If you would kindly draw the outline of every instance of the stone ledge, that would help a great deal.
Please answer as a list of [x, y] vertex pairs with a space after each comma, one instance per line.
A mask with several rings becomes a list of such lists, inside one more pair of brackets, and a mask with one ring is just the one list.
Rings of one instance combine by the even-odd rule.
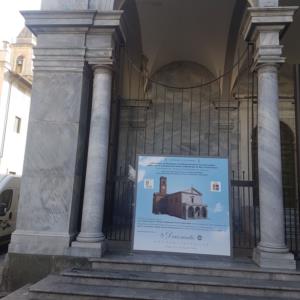
[[28, 27], [35, 26], [49, 26], [54, 25], [52, 26], [63, 25], [69, 26], [76, 25], [92, 25], [95, 15], [98, 12], [94, 10], [83, 10], [81, 11], [22, 11], [21, 13], [26, 20], [26, 24]]
[[89, 243], [74, 241], [71, 247], [67, 250], [66, 254], [71, 256], [80, 257], [92, 258], [93, 257], [98, 258], [103, 256], [107, 249], [107, 245], [106, 241], [104, 241], [96, 243]]
[[64, 255], [65, 249], [69, 247], [70, 241], [74, 239], [74, 236], [67, 234], [59, 234], [48, 232], [50, 233], [42, 232], [43, 233], [16, 230], [12, 235], [11, 242], [9, 246], [9, 253], [19, 254], [46, 255]]
[[296, 270], [296, 262], [293, 255], [290, 253], [275, 253], [267, 252], [263, 251], [258, 248], [255, 248], [253, 254], [253, 258], [254, 262], [258, 264], [261, 268], [269, 269], [284, 270]]
[[248, 9], [248, 13], [242, 28], [244, 28], [243, 33], [242, 33], [246, 41], [251, 41], [252, 36], [255, 31], [256, 27], [260, 25], [269, 26], [287, 25], [293, 22], [293, 17], [295, 13], [298, 8], [297, 6], [292, 6], [290, 7], [254, 7]]
[[22, 287], [27, 284], [36, 282], [42, 279], [51, 273], [57, 273], [61, 272], [66, 269], [77, 267], [89, 268], [91, 264], [87, 259], [78, 257], [59, 256], [47, 255], [41, 255], [19, 254], [9, 253], [7, 257], [5, 269], [5, 273], [3, 279], [2, 286], [6, 292], [11, 292]]

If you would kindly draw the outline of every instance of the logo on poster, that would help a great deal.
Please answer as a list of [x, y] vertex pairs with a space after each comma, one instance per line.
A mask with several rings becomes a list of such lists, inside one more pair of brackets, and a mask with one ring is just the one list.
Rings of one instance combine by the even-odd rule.
[[144, 189], [148, 189], [149, 190], [154, 189], [154, 179], [145, 179], [144, 182]]
[[218, 182], [215, 181], [211, 182], [211, 192], [221, 192], [221, 182]]

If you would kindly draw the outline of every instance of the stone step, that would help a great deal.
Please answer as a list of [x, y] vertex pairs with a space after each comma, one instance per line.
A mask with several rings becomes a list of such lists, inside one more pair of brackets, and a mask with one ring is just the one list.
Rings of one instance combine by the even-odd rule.
[[23, 300], [96, 300], [94, 299], [119, 300], [123, 299], [132, 300], [278, 300], [283, 298], [272, 297], [270, 298], [264, 297], [245, 296], [231, 295], [222, 295], [214, 293], [185, 292], [179, 291], [173, 291], [153, 289], [136, 288], [104, 286], [73, 283], [68, 282], [64, 276], [51, 275], [45, 279], [30, 288], [30, 296]]
[[195, 256], [191, 255], [187, 256], [162, 254], [158, 255], [149, 254], [120, 255], [115, 255], [111, 254], [99, 259], [91, 259], [92, 268], [96, 270], [118, 270], [135, 271], [148, 272], [165, 273], [195, 275], [217, 276], [268, 280], [274, 280], [295, 281], [300, 282], [300, 271], [288, 271], [272, 269], [262, 269], [255, 265], [250, 259], [216, 258], [201, 256]]
[[29, 289], [30, 285], [27, 285], [14, 292], [1, 299], [2, 300], [28, 300], [29, 294]]
[[246, 296], [276, 297], [280, 298], [300, 299], [300, 287], [299, 282], [291, 281], [267, 280], [255, 279], [214, 276], [174, 274], [134, 271], [127, 271], [91, 270], [74, 269], [63, 273], [64, 278], [64, 282], [72, 284], [99, 285], [117, 287], [154, 289], [161, 290], [189, 292], [202, 292], [226, 294]]

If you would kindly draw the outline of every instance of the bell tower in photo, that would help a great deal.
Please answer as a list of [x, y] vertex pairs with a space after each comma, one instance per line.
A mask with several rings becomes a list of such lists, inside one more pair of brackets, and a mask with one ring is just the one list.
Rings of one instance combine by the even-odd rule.
[[166, 195], [167, 193], [167, 178], [165, 177], [161, 177], [160, 180], [160, 194], [162, 195]]

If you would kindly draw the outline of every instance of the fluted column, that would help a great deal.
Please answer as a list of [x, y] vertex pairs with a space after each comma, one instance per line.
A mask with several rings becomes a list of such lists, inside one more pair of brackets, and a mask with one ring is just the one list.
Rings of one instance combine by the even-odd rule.
[[75, 248], [84, 248], [86, 251], [80, 251], [83, 256], [92, 255], [101, 255], [105, 249], [105, 237], [102, 231], [104, 207], [108, 153], [109, 139], [110, 114], [111, 102], [112, 78], [112, 70], [110, 66], [98, 65], [94, 67], [93, 93], [92, 102], [91, 120], [88, 151], [86, 175], [83, 206], [81, 227], [81, 231], [77, 238], [76, 242], [71, 245]]
[[[293, 21], [293, 15], [298, 7], [278, 7], [278, 1], [256, 1], [261, 7], [253, 7], [248, 9], [248, 17], [246, 21], [244, 34], [247, 41], [252, 41], [255, 45], [255, 52], [253, 70], [257, 70], [258, 76], [258, 158], [259, 180], [260, 220], [261, 239], [256, 249], [254, 249], [253, 256], [254, 261], [260, 266], [264, 268], [291, 269], [295, 269], [296, 265], [294, 257], [289, 251], [285, 243], [285, 235], [284, 212], [282, 180], [280, 124], [279, 113], [278, 67], [286, 61], [282, 54], [282, 47], [280, 44], [280, 36], [287, 25]], [[276, 5], [274, 8], [270, 5]]]

